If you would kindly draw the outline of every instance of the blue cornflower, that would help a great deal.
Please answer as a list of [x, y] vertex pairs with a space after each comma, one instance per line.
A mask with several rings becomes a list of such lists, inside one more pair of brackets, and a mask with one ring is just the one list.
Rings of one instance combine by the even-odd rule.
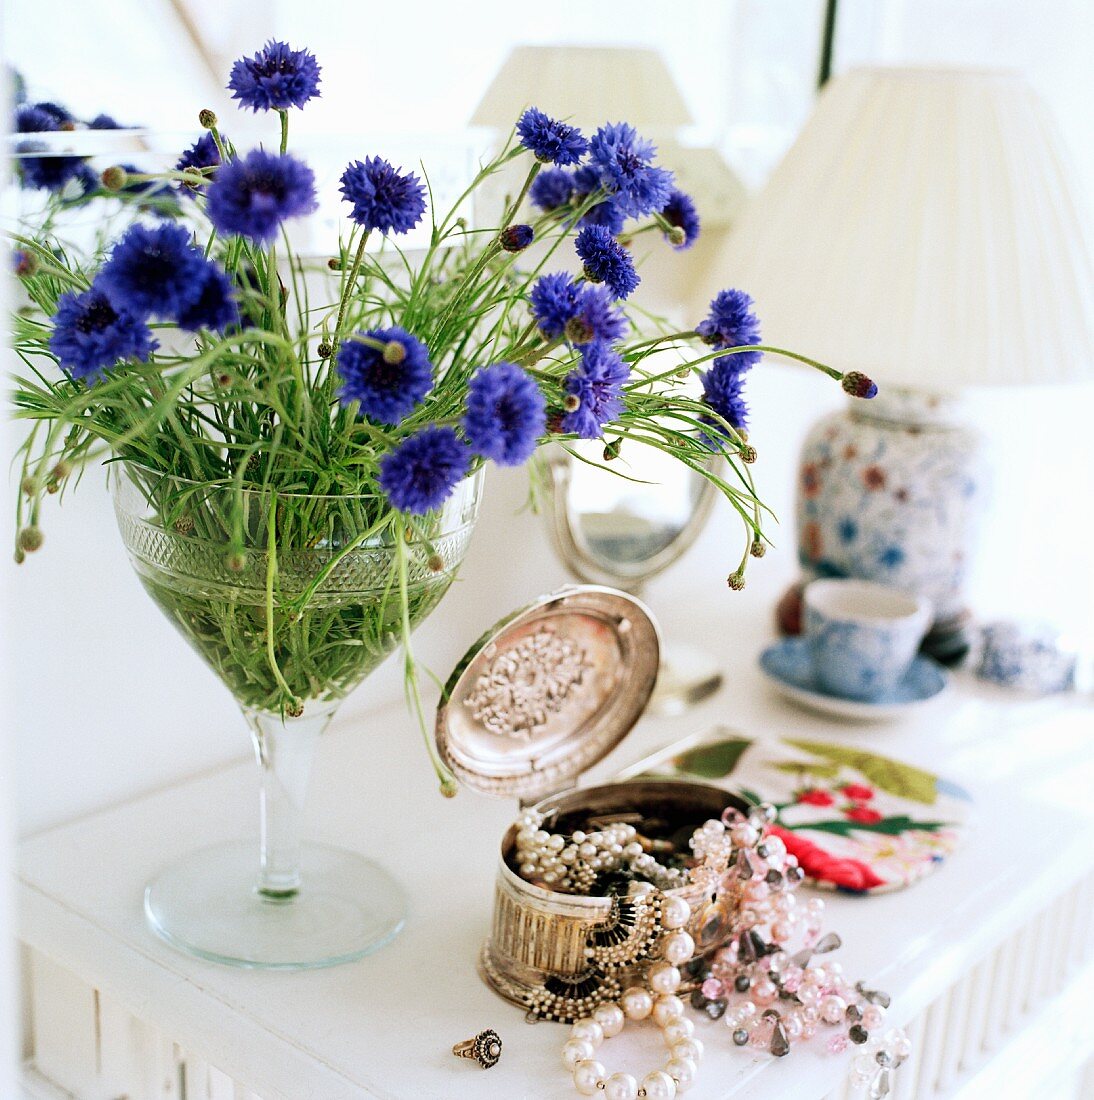
[[165, 223], [152, 228], [138, 223], [131, 226], [116, 244], [98, 276], [97, 283], [116, 309], [144, 318], [152, 314], [174, 319], [195, 304], [203, 289], [208, 263], [200, 250], [191, 245], [188, 232], [180, 226]]
[[625, 315], [614, 304], [609, 289], [601, 286], [581, 286], [565, 273], [553, 273], [541, 277], [531, 290], [530, 299], [533, 315], [540, 330], [551, 339], [564, 336], [577, 346], [597, 342], [611, 343], [619, 339], [626, 333], [628, 325]]
[[574, 313], [565, 326], [565, 335], [570, 342], [578, 346], [595, 342], [612, 343], [622, 338], [628, 332], [628, 322], [622, 310], [616, 305], [608, 288], [603, 286], [584, 286], [579, 289]]
[[360, 339], [349, 338], [341, 344], [337, 357], [337, 371], [342, 380], [339, 397], [344, 406], [358, 401], [362, 413], [377, 423], [395, 425], [405, 418], [432, 388], [433, 375], [426, 345], [398, 326], [361, 332], [357, 336], [381, 342], [386, 346], [378, 348]]
[[37, 105], [25, 104], [16, 108], [14, 130], [19, 133], [49, 132], [58, 130], [58, 123], [55, 116]]
[[[717, 349], [753, 345], [760, 343], [761, 335], [759, 321], [752, 310], [753, 298], [742, 290], [727, 289], [722, 291], [712, 300], [708, 316], [696, 326], [696, 331], [703, 341]], [[762, 358], [762, 352], [748, 351], [724, 357], [725, 362], [732, 361], [731, 367], [739, 372], [749, 369]], [[715, 364], [722, 363], [724, 359], [718, 359]]]
[[[608, 229], [614, 237], [622, 230], [624, 223], [624, 215], [617, 205], [609, 198], [595, 204], [584, 213], [579, 221], [581, 225], [597, 225]], [[594, 167], [587, 165], [576, 169], [573, 178], [575, 204], [583, 201], [590, 194], [601, 189], [602, 185], [599, 174]]]
[[111, 116], [104, 113], [100, 113], [90, 120], [87, 125], [89, 130], [119, 130], [132, 128], [119, 123]]
[[656, 151], [652, 143], [641, 138], [631, 126], [625, 123], [608, 124], [599, 128], [589, 143], [590, 164], [597, 169], [602, 185], [613, 195], [613, 200], [625, 215], [639, 217], [662, 209], [669, 200], [673, 186], [673, 175], [671, 171], [651, 164]]
[[194, 302], [179, 313], [177, 320], [181, 328], [191, 331], [204, 329], [215, 332], [223, 332], [239, 323], [240, 317], [231, 280], [214, 262], [207, 262], [199, 294]]
[[22, 249], [14, 249], [10, 256], [12, 272], [21, 277], [33, 275], [38, 269], [38, 260], [35, 254]]
[[[181, 172], [202, 169], [216, 168], [220, 166], [221, 162], [220, 152], [211, 133], [206, 132], [192, 145], [182, 153], [175, 165], [175, 170]], [[204, 185], [195, 183], [182, 183], [181, 187], [195, 191]]]
[[518, 122], [516, 128], [521, 144], [533, 153], [537, 160], [561, 166], [577, 164], [585, 154], [589, 144], [578, 128], [551, 118], [537, 108], [531, 107], [524, 112]]
[[34, 105], [38, 111], [46, 113], [54, 119], [54, 129], [66, 128], [71, 129], [74, 119], [71, 113], [63, 106], [54, 102], [44, 101]]
[[468, 384], [467, 411], [463, 425], [471, 447], [476, 453], [501, 465], [520, 465], [530, 458], [546, 428], [546, 402], [537, 384], [524, 370], [509, 361], [479, 369]]
[[557, 167], [540, 171], [529, 189], [529, 200], [537, 207], [548, 212], [568, 204], [574, 191], [574, 178], [571, 172]]
[[405, 439], [380, 461], [379, 485], [395, 509], [414, 514], [423, 514], [438, 508], [449, 497], [456, 486], [466, 476], [470, 462], [470, 453], [467, 445], [460, 440], [452, 428], [432, 425]]
[[575, 240], [575, 249], [584, 266], [585, 275], [592, 282], [605, 283], [618, 298], [626, 298], [639, 284], [640, 280], [628, 251], [615, 239], [610, 230], [602, 226], [586, 226], [578, 234]]
[[307, 165], [288, 154], [274, 154], [258, 149], [221, 166], [207, 191], [207, 214], [215, 227], [221, 234], [245, 236], [259, 243], [267, 243], [275, 238], [283, 220], [313, 212], [317, 207], [314, 173]]
[[28, 141], [19, 143], [16, 147], [16, 160], [21, 186], [26, 189], [39, 189], [60, 192], [72, 181], [79, 181], [84, 191], [88, 190], [88, 179], [84, 160], [74, 156], [50, 155], [48, 146], [41, 142]]
[[694, 202], [690, 196], [678, 189], [674, 189], [667, 203], [660, 212], [662, 217], [675, 229], [682, 232], [682, 238], [674, 241], [670, 234], [664, 234], [677, 250], [686, 250], [695, 242], [700, 232], [700, 219]]
[[402, 174], [384, 159], [377, 157], [351, 163], [341, 177], [341, 194], [352, 205], [351, 219], [367, 230], [377, 230], [382, 233], [405, 233], [418, 224], [426, 210], [425, 189], [417, 175], [411, 172]]
[[629, 376], [629, 369], [619, 354], [603, 343], [592, 343], [583, 348], [580, 364], [564, 380], [564, 389], [570, 397], [568, 405], [576, 399], [576, 407], [569, 408], [562, 420], [563, 431], [588, 439], [601, 438], [603, 427], [623, 411], [622, 388]]
[[[729, 356], [714, 360], [711, 369], [701, 373], [703, 388], [703, 398], [707, 405], [734, 428], [745, 428], [747, 424], [748, 409], [743, 396], [744, 374], [730, 362], [735, 357]], [[711, 418], [703, 417], [703, 422], [711, 425], [721, 434], [725, 434], [725, 428]]]
[[540, 330], [548, 337], [555, 338], [562, 336], [567, 324], [576, 313], [579, 288], [571, 276], [562, 271], [541, 276], [532, 288], [529, 297], [533, 316]]
[[252, 57], [245, 57], [233, 63], [227, 88], [241, 104], [254, 110], [286, 110], [292, 107], [302, 108], [311, 98], [319, 96], [320, 68], [314, 55], [306, 50], [293, 50], [285, 43], [271, 40]]
[[49, 347], [61, 365], [72, 377], [97, 380], [103, 372], [123, 360], [134, 358], [145, 361], [157, 346], [146, 323], [132, 314], [116, 308], [101, 290], [94, 286], [83, 293], [67, 292], [60, 297], [54, 318]]

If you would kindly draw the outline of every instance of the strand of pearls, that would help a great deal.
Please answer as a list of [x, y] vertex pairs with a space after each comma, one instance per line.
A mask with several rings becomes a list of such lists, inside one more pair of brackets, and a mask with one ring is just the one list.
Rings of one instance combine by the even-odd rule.
[[[684, 1016], [684, 1002], [673, 992], [658, 992], [658, 988], [675, 990], [680, 984], [679, 972], [671, 963], [658, 963], [659, 977], [656, 983], [651, 970], [650, 988], [635, 986], [625, 990], [619, 1002], [600, 1005], [591, 1017], [574, 1022], [569, 1038], [562, 1048], [562, 1062], [571, 1070], [576, 1090], [582, 1096], [593, 1096], [602, 1091], [605, 1100], [671, 1100], [691, 1087], [696, 1078], [704, 1046], [694, 1035], [694, 1024]], [[608, 1073], [595, 1056], [603, 1041], [619, 1034], [628, 1020], [638, 1021], [651, 1017], [659, 1029], [669, 1056], [663, 1067], [649, 1072], [640, 1080], [626, 1072]]]
[[663, 890], [675, 889], [687, 881], [686, 871], [665, 867], [643, 849], [634, 826], [626, 823], [612, 823], [599, 830], [587, 832], [578, 830], [568, 837], [559, 833], [550, 833], [543, 829], [544, 815], [530, 809], [523, 812], [517, 821], [515, 861], [522, 877], [529, 881], [540, 881], [554, 890], [573, 893], [587, 893], [599, 875], [627, 868], [634, 874]]

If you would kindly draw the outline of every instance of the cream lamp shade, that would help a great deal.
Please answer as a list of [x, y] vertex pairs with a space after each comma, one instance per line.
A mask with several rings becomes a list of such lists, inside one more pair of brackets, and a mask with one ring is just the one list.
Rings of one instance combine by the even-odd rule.
[[1094, 377], [1094, 269], [1090, 215], [1047, 109], [1024, 79], [1009, 72], [960, 69], [869, 68], [850, 71], [827, 85], [802, 132], [761, 193], [745, 208], [717, 262], [720, 276], [754, 295], [766, 343], [799, 349], [845, 370], [859, 369], [881, 382], [943, 393], [971, 384], [1069, 382]]
[[594, 126], [607, 122], [628, 121], [640, 131], [674, 130], [694, 121], [661, 55], [654, 50], [565, 46], [519, 46], [512, 51], [490, 85], [471, 118], [471, 125], [507, 129], [514, 124], [515, 113], [527, 106], [537, 105], [554, 117], [565, 118], [579, 125]]

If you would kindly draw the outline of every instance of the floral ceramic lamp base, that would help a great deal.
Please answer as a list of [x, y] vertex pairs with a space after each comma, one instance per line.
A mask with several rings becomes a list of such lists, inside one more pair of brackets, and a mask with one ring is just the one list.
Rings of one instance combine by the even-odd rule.
[[305, 969], [336, 965], [362, 957], [388, 943], [403, 928], [406, 911], [405, 895], [397, 882], [378, 865], [353, 852], [317, 844], [301, 846], [302, 888], [279, 898], [260, 889], [256, 880], [257, 843], [233, 842], [197, 851], [162, 872], [145, 890], [145, 914], [153, 930], [174, 947], [209, 961], [250, 968], [277, 969]]

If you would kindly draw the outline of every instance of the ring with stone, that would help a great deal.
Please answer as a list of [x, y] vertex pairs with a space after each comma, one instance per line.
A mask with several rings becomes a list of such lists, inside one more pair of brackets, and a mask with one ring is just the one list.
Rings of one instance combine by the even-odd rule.
[[476, 1060], [483, 1069], [492, 1068], [500, 1059], [502, 1048], [502, 1041], [497, 1032], [491, 1029], [487, 1029], [480, 1032], [474, 1037], [456, 1044], [452, 1049], [454, 1056]]

